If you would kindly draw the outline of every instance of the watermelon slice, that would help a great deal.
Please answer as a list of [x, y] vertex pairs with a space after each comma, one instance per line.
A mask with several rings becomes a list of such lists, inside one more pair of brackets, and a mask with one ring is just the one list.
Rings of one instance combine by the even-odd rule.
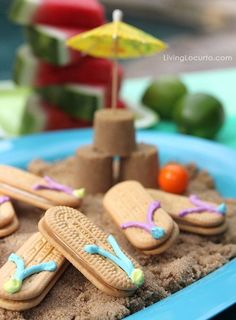
[[76, 128], [81, 128], [88, 127], [92, 126], [92, 122], [74, 118], [64, 112], [57, 107], [44, 101], [40, 96], [34, 93], [30, 95], [24, 104], [24, 108], [27, 110], [35, 109], [34, 115], [44, 120], [41, 123], [41, 127], [37, 126], [37, 131], [59, 130], [63, 129]]
[[[94, 86], [83, 86], [75, 84], [68, 84], [63, 86], [51, 86], [37, 89], [37, 91], [43, 98], [46, 101], [57, 106], [57, 107], [73, 117], [82, 119], [90, 121], [93, 120], [94, 112], [98, 109], [105, 107], [106, 108], [111, 108], [111, 93], [109, 87], [101, 86], [100, 87]], [[119, 100], [117, 102], [117, 108], [126, 108], [126, 105], [123, 101]]]
[[[28, 88], [18, 87], [14, 87], [11, 82], [4, 87], [0, 89], [0, 98], [1, 104], [5, 106], [4, 108], [0, 108], [0, 133], [2, 137], [15, 136], [24, 134], [28, 134], [45, 130], [55, 130], [73, 128], [80, 128], [92, 126], [92, 121], [88, 121], [73, 117], [66, 113], [58, 107], [43, 100], [40, 96], [35, 93], [33, 94]], [[124, 107], [124, 103], [120, 100], [117, 105], [120, 107]]]
[[77, 51], [70, 48], [66, 45], [66, 40], [74, 35], [79, 34], [86, 31], [86, 29], [58, 27], [54, 27], [47, 25], [40, 24], [36, 24], [25, 28], [26, 37], [29, 44], [35, 56], [46, 61], [46, 62], [61, 66], [72, 64], [76, 62], [81, 58], [81, 54]]
[[76, 118], [78, 119], [76, 119], [72, 117], [55, 106], [43, 100], [39, 95], [35, 94], [34, 94], [29, 97], [27, 104], [29, 106], [35, 106], [39, 111], [40, 109], [40, 114], [43, 114], [45, 119], [44, 126], [43, 130], [57, 130], [62, 129], [77, 128], [81, 128], [88, 127], [92, 126], [92, 122], [87, 121]]
[[9, 13], [11, 19], [15, 22], [24, 25], [35, 24], [39, 23], [46, 24], [54, 26], [62, 26], [80, 28], [94, 28], [101, 25], [105, 22], [104, 15], [104, 11], [102, 6], [95, 0], [23, 0], [14, 0]]
[[[92, 127], [93, 123], [93, 121], [89, 121], [73, 117], [59, 108], [59, 107], [52, 104], [42, 99], [39, 95], [35, 94], [32, 94], [28, 100], [28, 104], [33, 105], [40, 109], [46, 119], [44, 130], [57, 130], [75, 128], [81, 128]], [[121, 100], [118, 100], [117, 107], [120, 108], [126, 108], [126, 104]]]
[[4, 107], [0, 109], [0, 127], [2, 132], [7, 136], [14, 136], [36, 132], [41, 131], [44, 127], [45, 120], [45, 116], [37, 106], [33, 104], [27, 104], [26, 102], [30, 94], [30, 90], [25, 88], [18, 88], [10, 87], [8, 88], [0, 89], [0, 95], [1, 103]]
[[[41, 106], [46, 115], [47, 121], [45, 128], [46, 131], [57, 130], [76, 128], [81, 128], [92, 127], [93, 123], [93, 121], [88, 121], [72, 117], [57, 107], [44, 101], [40, 101]], [[125, 105], [124, 105], [123, 101], [118, 101], [118, 104], [119, 108], [124, 108]]]
[[[112, 61], [105, 59], [100, 59], [87, 56], [80, 59], [77, 64], [68, 66], [60, 67], [43, 62], [35, 57], [28, 46], [22, 46], [17, 52], [13, 77], [16, 84], [24, 86], [44, 87], [45, 86], [56, 85], [68, 83], [84, 84], [89, 85], [111, 85], [112, 73]], [[121, 82], [123, 73], [121, 67], [119, 67], [119, 88]]]
[[42, 88], [37, 90], [38, 93], [40, 93], [44, 100], [56, 106], [71, 116], [85, 120], [89, 121], [93, 120], [94, 113], [96, 110], [104, 107], [105, 100], [105, 96], [106, 92], [104, 87], [98, 87], [84, 86], [73, 84], [68, 84], [64, 86], [51, 86]]
[[76, 128], [83, 128], [90, 127], [92, 126], [92, 122], [79, 119], [75, 119], [56, 107], [52, 105], [46, 104], [48, 103], [42, 102], [42, 107], [47, 116], [47, 123], [45, 129], [46, 131], [57, 130], [67, 129]]

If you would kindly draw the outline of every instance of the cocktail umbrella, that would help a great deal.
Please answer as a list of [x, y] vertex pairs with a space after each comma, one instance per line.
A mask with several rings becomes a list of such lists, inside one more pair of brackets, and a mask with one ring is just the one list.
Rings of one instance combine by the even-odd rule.
[[106, 24], [102, 26], [72, 37], [67, 42], [68, 46], [92, 56], [103, 58], [111, 58], [114, 60], [112, 80], [112, 108], [116, 108], [117, 98], [117, 89], [118, 67], [117, 59], [122, 59], [133, 58], [151, 55], [165, 49], [167, 44], [142, 31], [121, 21], [122, 19], [122, 11], [118, 10], [113, 10], [113, 22]]

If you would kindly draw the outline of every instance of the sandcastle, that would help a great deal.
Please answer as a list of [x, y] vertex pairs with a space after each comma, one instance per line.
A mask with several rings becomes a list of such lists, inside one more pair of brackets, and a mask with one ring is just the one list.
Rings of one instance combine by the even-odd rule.
[[155, 188], [157, 187], [156, 177], [159, 169], [159, 160], [157, 148], [153, 145], [142, 143], [137, 143], [135, 137], [134, 118], [134, 114], [128, 110], [110, 109], [96, 111], [94, 122], [94, 135], [93, 144], [81, 147], [76, 152], [77, 166], [78, 170], [77, 174], [78, 178], [78, 187], [84, 187], [88, 194], [104, 193], [117, 182], [127, 180], [135, 180], [140, 182], [144, 187]]

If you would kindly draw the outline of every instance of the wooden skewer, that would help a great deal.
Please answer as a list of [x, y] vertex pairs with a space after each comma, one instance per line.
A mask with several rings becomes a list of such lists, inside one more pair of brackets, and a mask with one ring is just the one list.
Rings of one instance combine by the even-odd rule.
[[118, 87], [118, 64], [117, 59], [114, 59], [113, 63], [112, 76], [112, 98], [111, 105], [112, 109], [115, 109], [117, 106], [117, 93]]
[[122, 19], [122, 11], [118, 9], [117, 9], [113, 11], [113, 22], [116, 23], [116, 28], [115, 32], [113, 36], [113, 47], [114, 57], [113, 61], [112, 78], [112, 99], [111, 104], [112, 109], [115, 109], [117, 106], [117, 101], [118, 81], [118, 65], [117, 56], [118, 42], [118, 38], [117, 34], [118, 32], [117, 27], [118, 29], [118, 24]]

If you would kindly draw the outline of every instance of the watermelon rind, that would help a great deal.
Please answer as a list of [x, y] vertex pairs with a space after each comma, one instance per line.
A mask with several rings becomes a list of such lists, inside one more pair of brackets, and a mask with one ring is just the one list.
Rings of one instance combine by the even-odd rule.
[[46, 120], [44, 115], [39, 107], [35, 102], [31, 100], [31, 91], [27, 88], [20, 87], [16, 87], [10, 86], [12, 87], [0, 89], [0, 94], [1, 102], [4, 106], [4, 108], [0, 108], [0, 131], [4, 132], [5, 136], [16, 136], [24, 134], [28, 134], [40, 131], [44, 128]]
[[9, 18], [13, 21], [22, 25], [26, 25], [31, 23], [33, 19], [33, 17], [37, 9], [37, 8], [41, 1], [39, 0], [14, 0], [10, 8], [9, 14]]
[[69, 84], [64, 86], [50, 86], [37, 89], [37, 92], [40, 93], [43, 98], [46, 101], [56, 106], [65, 112], [73, 117], [78, 118], [84, 120], [93, 120], [94, 115], [95, 111], [103, 107], [105, 99], [105, 91], [103, 87], [96, 87], [81, 85], [73, 84]]
[[20, 134], [26, 134], [31, 133], [40, 132], [44, 130], [47, 122], [47, 119], [46, 115], [41, 106], [40, 99], [36, 95], [32, 94], [28, 98], [26, 102], [26, 106], [22, 121], [23, 123]]
[[61, 66], [66, 65], [70, 63], [70, 54], [69, 49], [66, 45], [66, 34], [56, 28], [44, 25], [39, 24], [37, 25], [33, 25], [25, 28], [25, 32], [27, 40], [31, 48], [34, 55], [50, 63]]
[[30, 50], [28, 46], [22, 45], [18, 50], [16, 56], [15, 63], [13, 71], [13, 78], [14, 82], [18, 85], [25, 86], [30, 86], [33, 84], [35, 77], [37, 73], [38, 63], [37, 59], [30, 53]]

